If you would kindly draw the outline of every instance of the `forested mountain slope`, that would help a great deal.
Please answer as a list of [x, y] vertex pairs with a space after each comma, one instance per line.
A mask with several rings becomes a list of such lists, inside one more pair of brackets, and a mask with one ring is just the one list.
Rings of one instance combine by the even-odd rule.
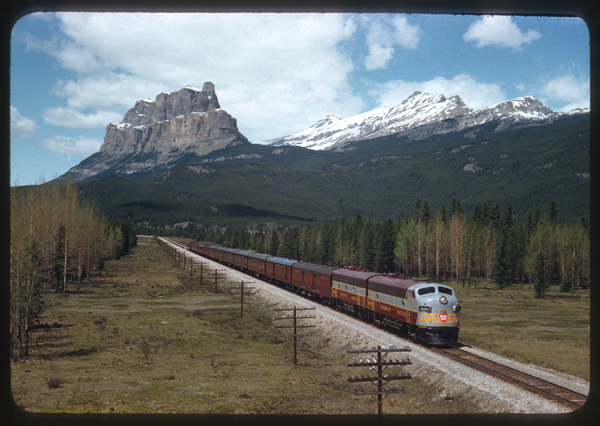
[[433, 210], [457, 197], [468, 215], [476, 205], [486, 201], [512, 206], [516, 221], [523, 217], [528, 208], [546, 208], [552, 200], [556, 201], [560, 210], [559, 221], [577, 220], [583, 216], [589, 217], [590, 201], [589, 118], [574, 117], [543, 126], [496, 134], [483, 132], [486, 136], [469, 140], [459, 133], [436, 136], [426, 140], [410, 141], [405, 137], [393, 136], [349, 143], [344, 152], [319, 152], [297, 147], [274, 147], [247, 145], [216, 151], [202, 158], [204, 162], [179, 165], [163, 175], [136, 182], [120, 177], [111, 177], [78, 184], [82, 194], [95, 200], [98, 206], [112, 217], [156, 226], [190, 221], [195, 223], [244, 226], [277, 223], [319, 222], [342, 217], [352, 217], [359, 211], [376, 221], [387, 217], [404, 219], [410, 216], [416, 196], [428, 201]]

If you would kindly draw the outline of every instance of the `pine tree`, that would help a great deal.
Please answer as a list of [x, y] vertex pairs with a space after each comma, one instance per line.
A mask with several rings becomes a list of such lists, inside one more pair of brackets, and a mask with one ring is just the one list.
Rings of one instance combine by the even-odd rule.
[[275, 256], [276, 256], [279, 248], [279, 234], [278, 234], [276, 229], [272, 229], [269, 242], [268, 254]]
[[549, 208], [548, 213], [550, 223], [556, 224], [557, 212], [557, 205], [555, 201], [552, 201]]
[[431, 216], [429, 207], [429, 203], [426, 199], [423, 204], [423, 206], [421, 220], [425, 225], [426, 226], [428, 225], [430, 220], [431, 220]]
[[458, 214], [464, 214], [464, 210], [459, 199], [453, 197], [451, 203], [450, 217], [452, 217]]
[[507, 211], [505, 219], [505, 226], [510, 227], [512, 227], [514, 223], [512, 210], [512, 206], [509, 204], [507, 208]]
[[375, 249], [374, 245], [375, 237], [375, 230], [372, 223], [369, 217], [363, 228], [361, 235], [361, 247], [360, 266], [366, 269], [371, 270], [375, 269]]
[[412, 214], [413, 219], [414, 217], [415, 223], [419, 223], [421, 219], [422, 213], [422, 209], [421, 205], [423, 200], [419, 197], [417, 197], [414, 204], [414, 210]]
[[514, 273], [514, 269], [511, 262], [510, 243], [510, 234], [506, 229], [499, 237], [497, 252], [497, 258], [494, 270], [494, 280], [500, 289], [506, 288], [512, 284]]
[[326, 265], [331, 265], [333, 261], [334, 240], [335, 236], [332, 227], [329, 222], [325, 222], [320, 231], [319, 236], [319, 242], [317, 254], [317, 262]]
[[530, 233], [534, 228], [536, 224], [534, 222], [533, 212], [530, 207], [530, 209], [528, 209], [526, 213], [525, 222], [526, 226]]
[[375, 255], [375, 266], [377, 271], [382, 272], [394, 271], [394, 248], [395, 244], [394, 237], [394, 224], [392, 219], [388, 218], [383, 221], [377, 240], [377, 247]]
[[488, 209], [487, 216], [487, 217], [490, 223], [491, 222], [495, 229], [498, 229], [500, 225], [501, 216], [501, 212], [500, 205], [498, 202], [494, 202], [490, 208]]

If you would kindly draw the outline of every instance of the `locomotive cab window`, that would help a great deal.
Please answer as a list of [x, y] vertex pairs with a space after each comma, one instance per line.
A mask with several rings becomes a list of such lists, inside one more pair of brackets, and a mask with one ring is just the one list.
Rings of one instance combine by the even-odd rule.
[[442, 293], [450, 295], [453, 295], [453, 290], [451, 288], [440, 286], [438, 286], [438, 290], [441, 294]]
[[436, 292], [435, 287], [431, 286], [432, 287], [425, 287], [418, 289], [418, 295], [420, 295], [420, 296]]

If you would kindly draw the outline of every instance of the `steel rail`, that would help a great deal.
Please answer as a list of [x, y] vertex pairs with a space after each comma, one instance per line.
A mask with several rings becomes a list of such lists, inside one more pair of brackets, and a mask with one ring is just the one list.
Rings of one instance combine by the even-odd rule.
[[[502, 377], [518, 384], [527, 389], [531, 389], [539, 395], [540, 393], [548, 399], [557, 399], [561, 402], [565, 403], [571, 407], [574, 406], [578, 408], [582, 407], [587, 399], [587, 396], [572, 390], [540, 378], [531, 375], [475, 354], [468, 352], [456, 347], [451, 349], [435, 348], [434, 350], [447, 356], [452, 357], [469, 366], [475, 366], [478, 368]], [[495, 369], [477, 362], [471, 359], [467, 359], [466, 357], [474, 358], [475, 360], [479, 360], [496, 367]], [[558, 391], [574, 396], [570, 399], [562, 396], [556, 393]], [[463, 353], [462, 355], [451, 352], [452, 349]], [[543, 389], [540, 384], [550, 387], [550, 390]], [[512, 376], [499, 370], [512, 373]], [[582, 404], [577, 401], [583, 400]], [[522, 381], [526, 379], [531, 382]], [[516, 377], [521, 376], [521, 379]]]

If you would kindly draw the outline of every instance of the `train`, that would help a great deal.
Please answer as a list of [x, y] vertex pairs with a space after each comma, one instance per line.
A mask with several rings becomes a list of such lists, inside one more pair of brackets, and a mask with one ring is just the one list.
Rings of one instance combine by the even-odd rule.
[[214, 244], [195, 241], [188, 241], [187, 250], [275, 285], [282, 287], [336, 309], [351, 312], [365, 321], [371, 322], [381, 327], [393, 328], [429, 345], [456, 345], [459, 333], [461, 305], [452, 288], [442, 284], [434, 283], [429, 280], [421, 280], [394, 273], [378, 273], [354, 266], [334, 267], [230, 248], [221, 247]]

